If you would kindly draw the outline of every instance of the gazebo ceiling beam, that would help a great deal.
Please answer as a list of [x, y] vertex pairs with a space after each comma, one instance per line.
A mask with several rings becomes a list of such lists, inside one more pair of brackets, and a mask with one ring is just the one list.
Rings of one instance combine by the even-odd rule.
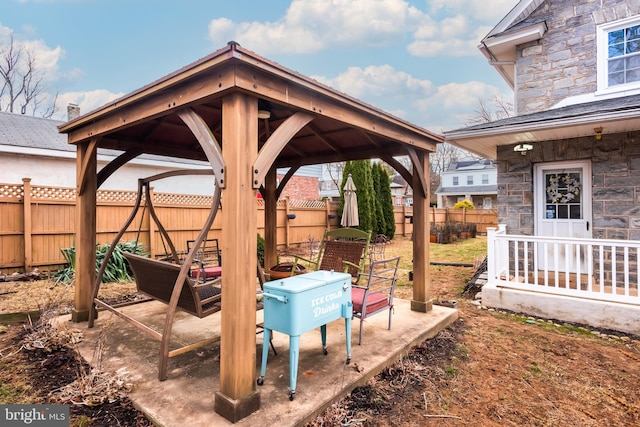
[[314, 126], [312, 125], [314, 124], [309, 124], [307, 127], [315, 136], [334, 152], [338, 153], [340, 150], [337, 146], [326, 138], [325, 135], [328, 135], [332, 132], [328, 132], [324, 134]]
[[348, 152], [343, 151], [343, 152], [337, 154], [314, 156], [308, 156], [297, 159], [293, 159], [289, 158], [281, 160], [276, 163], [276, 167], [280, 168], [296, 166], [301, 166], [319, 164], [332, 163], [353, 160], [371, 159], [378, 158], [383, 155], [396, 156], [406, 155], [406, 152], [402, 151], [395, 151], [387, 153], [383, 152], [379, 149], [370, 149], [368, 150], [359, 150]]
[[186, 159], [198, 161], [207, 161], [206, 156], [202, 150], [195, 151], [191, 146], [184, 147], [166, 144], [151, 140], [142, 140], [127, 138], [102, 138], [100, 148], [117, 150], [122, 151], [127, 151], [132, 149], [140, 151], [145, 154], [156, 155]]

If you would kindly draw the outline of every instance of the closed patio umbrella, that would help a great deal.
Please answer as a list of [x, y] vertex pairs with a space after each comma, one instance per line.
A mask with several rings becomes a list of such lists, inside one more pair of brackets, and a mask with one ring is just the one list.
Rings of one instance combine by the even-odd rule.
[[341, 225], [344, 227], [354, 227], [359, 225], [358, 208], [356, 189], [351, 174], [349, 174], [344, 187], [344, 203], [343, 212], [341, 220]]

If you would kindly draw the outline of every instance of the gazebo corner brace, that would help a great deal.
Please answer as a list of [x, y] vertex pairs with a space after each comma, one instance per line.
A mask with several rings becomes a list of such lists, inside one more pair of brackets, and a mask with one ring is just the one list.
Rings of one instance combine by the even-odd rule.
[[220, 146], [212, 132], [202, 117], [197, 114], [192, 108], [187, 107], [179, 110], [176, 113], [193, 133], [204, 152], [211, 166], [217, 181], [217, 185], [224, 189], [226, 185], [225, 178], [225, 164]]

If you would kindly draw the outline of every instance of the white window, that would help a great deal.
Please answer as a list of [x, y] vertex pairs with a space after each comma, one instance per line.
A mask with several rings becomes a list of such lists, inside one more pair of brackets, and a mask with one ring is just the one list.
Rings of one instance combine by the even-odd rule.
[[598, 91], [614, 91], [640, 87], [640, 15], [634, 17], [602, 25], [598, 28], [597, 37], [598, 77]]
[[453, 179], [453, 185], [455, 186], [459, 185], [459, 181], [458, 176], [454, 176]]
[[487, 185], [485, 184], [489, 184], [489, 175], [487, 174], [483, 174], [482, 177], [482, 184]]
[[490, 197], [484, 197], [483, 204], [483, 208], [486, 209], [492, 209], [492, 198]]
[[467, 178], [467, 185], [473, 185], [474, 183], [474, 177], [472, 175], [468, 175]]

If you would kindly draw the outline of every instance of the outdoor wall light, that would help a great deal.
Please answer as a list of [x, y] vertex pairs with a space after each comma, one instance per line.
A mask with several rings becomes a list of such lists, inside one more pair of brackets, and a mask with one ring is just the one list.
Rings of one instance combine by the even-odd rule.
[[287, 218], [291, 220], [296, 218], [296, 214], [287, 214]]
[[602, 137], [603, 127], [601, 126], [593, 129], [595, 134], [595, 139], [599, 141], [600, 139], [601, 141]]
[[514, 152], [520, 152], [523, 156], [526, 155], [527, 152], [532, 150], [533, 149], [533, 145], [529, 144], [521, 144], [517, 145], [513, 148]]
[[268, 119], [272, 116], [271, 115], [270, 111], [261, 109], [259, 110], [258, 111], [258, 118], [261, 119]]

